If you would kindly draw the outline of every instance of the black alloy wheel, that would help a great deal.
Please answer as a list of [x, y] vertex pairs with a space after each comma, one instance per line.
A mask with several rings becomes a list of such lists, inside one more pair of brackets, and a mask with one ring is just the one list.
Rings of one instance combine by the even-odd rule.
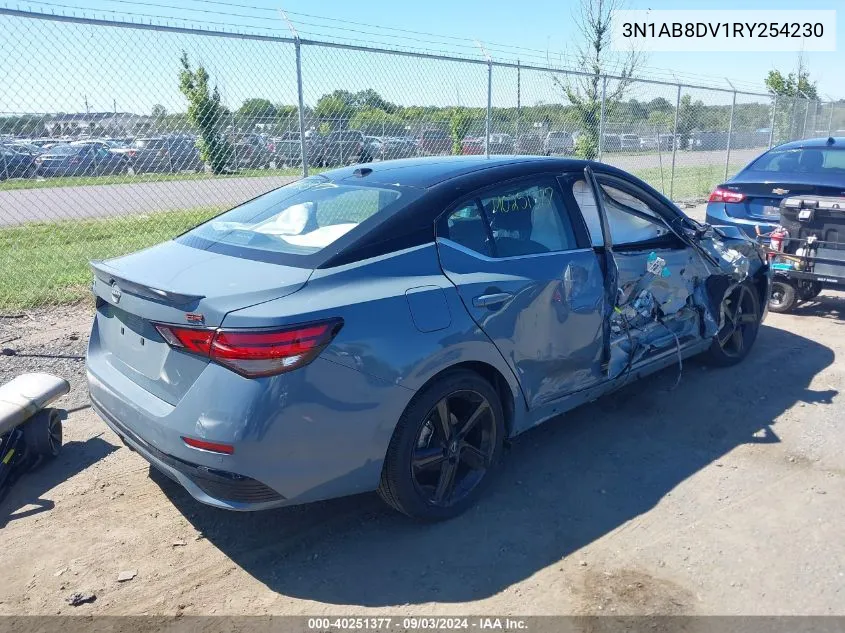
[[473, 371], [458, 369], [447, 371], [418, 393], [412, 400], [398, 422], [386, 454], [378, 493], [390, 506], [412, 517], [424, 520], [442, 520], [458, 515], [474, 503], [498, 466], [505, 437], [504, 414], [498, 393], [489, 382]]

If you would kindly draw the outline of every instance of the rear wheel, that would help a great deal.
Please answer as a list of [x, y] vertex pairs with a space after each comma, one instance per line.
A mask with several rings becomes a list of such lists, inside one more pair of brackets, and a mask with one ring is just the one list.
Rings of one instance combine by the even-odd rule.
[[61, 450], [62, 440], [62, 430], [61, 415], [59, 410], [48, 408], [40, 411], [23, 425], [23, 435], [27, 449], [38, 455], [51, 458], [57, 456]]
[[803, 280], [798, 288], [799, 299], [803, 301], [808, 301], [813, 299], [816, 297], [822, 292], [823, 288], [821, 283], [817, 281], [809, 281]]
[[772, 283], [771, 294], [768, 301], [768, 306], [770, 311], [776, 313], [785, 313], [790, 311], [795, 305], [797, 301], [797, 295], [795, 286], [789, 281], [775, 278]]
[[748, 354], [755, 341], [759, 328], [761, 313], [755, 288], [747, 282], [736, 287], [723, 301], [724, 323], [722, 327], [714, 338], [710, 348], [705, 354], [705, 359], [712, 364], [720, 366], [730, 366], [741, 362]]
[[505, 432], [503, 410], [497, 394], [489, 383], [473, 372], [464, 370], [449, 371], [417, 395], [400, 418], [387, 452], [378, 491], [383, 500], [400, 512], [417, 519], [433, 521], [447, 519], [458, 515], [474, 503], [488, 482], [500, 460]]

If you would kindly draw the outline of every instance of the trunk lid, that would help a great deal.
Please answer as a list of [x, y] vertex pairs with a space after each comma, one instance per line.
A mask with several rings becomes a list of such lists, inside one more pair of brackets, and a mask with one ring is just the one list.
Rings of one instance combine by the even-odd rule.
[[97, 298], [97, 312], [89, 350], [92, 365], [106, 363], [143, 388], [166, 402], [175, 405], [197, 378], [209, 361], [205, 358], [169, 347], [155, 328], [156, 322], [191, 327], [215, 327], [221, 324], [226, 314], [235, 310], [292, 294], [305, 285], [313, 270], [244, 259], [210, 252], [170, 241], [140, 252], [103, 262], [92, 262], [94, 277], [93, 291]]
[[777, 222], [780, 216], [780, 203], [783, 198], [805, 195], [836, 196], [845, 195], [845, 184], [836, 182], [828, 177], [811, 174], [800, 174], [800, 182], [796, 182], [797, 178], [787, 176], [781, 179], [771, 180], [772, 173], [758, 174], [747, 172], [740, 178], [736, 178], [721, 187], [728, 190], [744, 193], [747, 199], [737, 205], [727, 205], [729, 209], [740, 207], [749, 218]]

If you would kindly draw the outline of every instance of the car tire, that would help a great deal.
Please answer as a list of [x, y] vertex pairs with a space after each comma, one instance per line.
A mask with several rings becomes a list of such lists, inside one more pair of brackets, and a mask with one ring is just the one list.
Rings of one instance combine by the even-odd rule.
[[24, 440], [27, 450], [42, 457], [53, 458], [60, 453], [62, 442], [62, 416], [58, 409], [48, 408], [40, 411], [24, 424], [22, 428]]
[[797, 302], [797, 291], [793, 284], [786, 280], [775, 278], [772, 282], [771, 294], [768, 300], [768, 310], [775, 313], [786, 313], [792, 310], [795, 306]]
[[748, 355], [756, 339], [759, 329], [762, 313], [756, 287], [747, 280], [735, 288], [725, 299], [723, 303], [725, 314], [725, 324], [714, 337], [710, 347], [703, 355], [703, 360], [711, 365], [724, 367], [738, 364]]
[[801, 301], [809, 301], [817, 297], [822, 292], [823, 288], [821, 282], [815, 281], [808, 281], [801, 284], [797, 291], [798, 297]]
[[[454, 370], [445, 373], [417, 394], [399, 419], [385, 457], [378, 493], [387, 504], [410, 517], [425, 521], [439, 521], [457, 516], [473, 505], [489, 482], [500, 462], [505, 436], [504, 413], [496, 390], [474, 371]], [[445, 410], [451, 435], [445, 437], [440, 415]]]

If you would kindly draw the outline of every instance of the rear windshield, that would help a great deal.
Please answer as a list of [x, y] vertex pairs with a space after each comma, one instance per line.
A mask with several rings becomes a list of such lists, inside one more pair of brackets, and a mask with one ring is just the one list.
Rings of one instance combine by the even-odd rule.
[[376, 187], [332, 183], [319, 176], [299, 181], [272, 191], [220, 215], [183, 235], [180, 239], [192, 245], [198, 238], [204, 242], [224, 246], [224, 251], [248, 258], [251, 251], [289, 255], [310, 255], [318, 252], [341, 238], [363, 222], [382, 212], [388, 214], [405, 203], [403, 197], [413, 197], [412, 193], [398, 188]]
[[839, 174], [845, 174], [845, 150], [830, 148], [799, 148], [797, 149], [774, 150], [765, 154], [752, 163], [747, 169], [758, 172], [781, 173]]

